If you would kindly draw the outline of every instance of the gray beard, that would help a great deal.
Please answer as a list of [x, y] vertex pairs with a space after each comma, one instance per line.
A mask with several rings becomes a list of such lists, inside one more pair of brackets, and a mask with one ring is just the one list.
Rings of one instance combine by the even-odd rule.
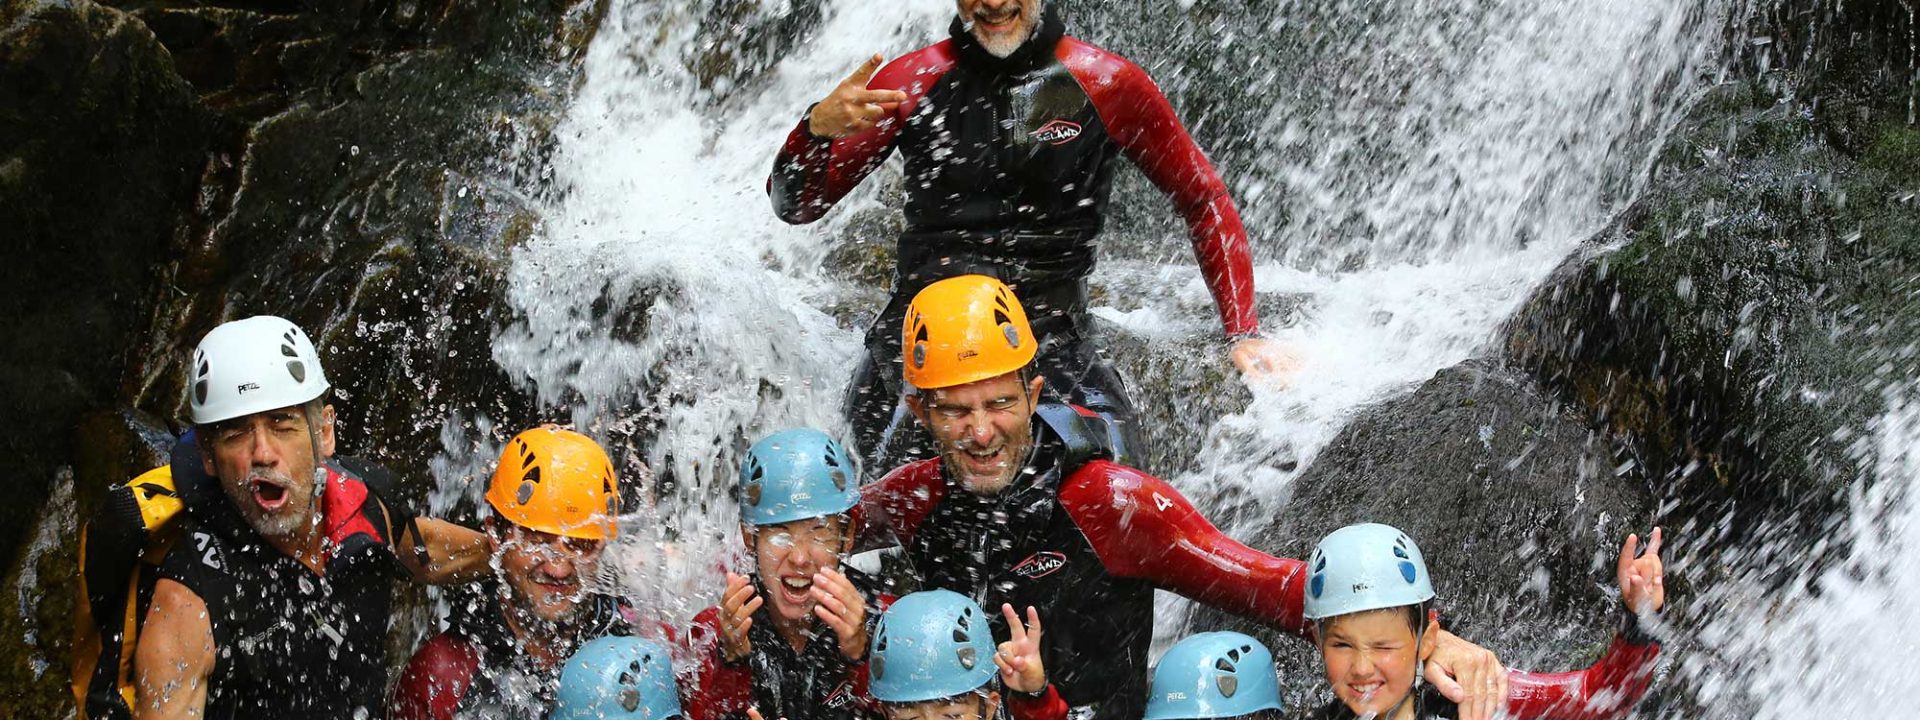
[[297, 537], [314, 522], [312, 503], [313, 497], [310, 493], [301, 493], [296, 483], [286, 478], [274, 477], [275, 480], [286, 481], [287, 502], [280, 512], [268, 513], [261, 510], [253, 503], [250, 480], [236, 489], [223, 481], [222, 485], [230, 500], [248, 525], [264, 538], [275, 539], [288, 539]]
[[988, 53], [999, 58], [1009, 57], [1031, 38], [1033, 31], [1033, 27], [1029, 26], [1022, 32], [990, 38], [977, 31], [974, 32], [975, 38]]

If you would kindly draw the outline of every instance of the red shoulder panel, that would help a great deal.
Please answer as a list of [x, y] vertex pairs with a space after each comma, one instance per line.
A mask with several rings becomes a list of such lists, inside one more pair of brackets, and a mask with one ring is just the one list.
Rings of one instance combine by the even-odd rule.
[[940, 458], [933, 458], [904, 465], [878, 481], [862, 487], [860, 503], [854, 510], [854, 522], [857, 529], [855, 551], [861, 552], [910, 542], [920, 525], [945, 496], [946, 484]]
[[480, 661], [479, 651], [466, 641], [448, 633], [441, 633], [428, 640], [411, 657], [395, 685], [389, 705], [389, 715], [396, 720], [451, 720], [472, 683]]

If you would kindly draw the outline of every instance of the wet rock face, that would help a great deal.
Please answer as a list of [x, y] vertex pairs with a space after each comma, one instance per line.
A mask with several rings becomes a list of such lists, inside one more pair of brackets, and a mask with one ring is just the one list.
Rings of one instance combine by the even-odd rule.
[[[1617, 625], [1615, 600], [1601, 588], [1613, 585], [1613, 561], [1627, 533], [1644, 529], [1651, 502], [1644, 481], [1631, 465], [1621, 466], [1612, 443], [1525, 374], [1487, 361], [1470, 361], [1442, 371], [1412, 393], [1368, 409], [1342, 431], [1291, 486], [1291, 498], [1278, 510], [1246, 504], [1213, 518], [1219, 525], [1255, 528], [1240, 539], [1278, 556], [1306, 558], [1323, 535], [1349, 524], [1382, 522], [1405, 530], [1424, 550], [1448, 629], [1496, 651], [1510, 667], [1557, 669], [1581, 667], [1596, 658]], [[1230, 629], [1259, 633], [1277, 653], [1284, 677], [1317, 678], [1322, 674], [1317, 655], [1305, 643], [1266, 631], [1224, 613], [1202, 608], [1192, 620], [1191, 631]], [[1299, 693], [1318, 684], [1304, 681], [1293, 685]]]
[[140, 22], [120, 12], [87, 3], [8, 1], [0, 4], [0, 229], [5, 256], [0, 265], [0, 407], [0, 473], [8, 477], [13, 500], [0, 506], [0, 557], [10, 562], [21, 535], [45, 498], [57, 468], [74, 454], [71, 431], [86, 409], [115, 405], [129, 337], [144, 327], [156, 293], [151, 272], [166, 262], [176, 227], [188, 213], [210, 140], [212, 117], [197, 102], [191, 87], [175, 74], [167, 52]]
[[1712, 517], [1729, 502], [1749, 501], [1742, 528], [1795, 516], [1800, 527], [1819, 527], [1843, 504], [1846, 490], [1871, 473], [1856, 431], [1880, 412], [1888, 385], [1910, 381], [1919, 369], [1920, 307], [1912, 291], [1920, 266], [1920, 136], [1894, 93], [1880, 99], [1828, 97], [1817, 107], [1751, 82], [1722, 87], [1704, 101], [1663, 154], [1654, 185], [1611, 236], [1620, 248], [1575, 259], [1536, 295], [1510, 329], [1509, 352], [1617, 431], [1635, 437], [1644, 461], [1668, 494], [1683, 501], [1684, 517]]

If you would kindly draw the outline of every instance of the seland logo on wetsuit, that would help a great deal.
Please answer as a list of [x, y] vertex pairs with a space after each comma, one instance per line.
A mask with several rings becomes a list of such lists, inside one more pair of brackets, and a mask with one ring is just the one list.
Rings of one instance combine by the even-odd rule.
[[1067, 563], [1067, 558], [1063, 553], [1050, 551], [1042, 551], [1034, 554], [1017, 564], [1009, 571], [1014, 575], [1031, 580], [1046, 577], [1064, 568]]
[[1079, 137], [1082, 132], [1082, 125], [1066, 120], [1054, 120], [1029, 133], [1031, 137], [1038, 142], [1054, 145], [1062, 145]]

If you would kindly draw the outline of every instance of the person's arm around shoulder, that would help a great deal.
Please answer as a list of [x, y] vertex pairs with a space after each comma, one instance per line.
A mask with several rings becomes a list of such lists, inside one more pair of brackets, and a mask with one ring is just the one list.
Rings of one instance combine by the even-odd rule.
[[[1060, 500], [1111, 575], [1146, 579], [1155, 586], [1255, 620], [1306, 639], [1312, 629], [1304, 617], [1305, 562], [1272, 556], [1227, 537], [1208, 521], [1182, 495], [1163, 480], [1106, 460], [1083, 465], [1062, 487]], [[1442, 630], [1423, 674], [1440, 692], [1461, 705], [1461, 720], [1489, 720], [1500, 707], [1499, 699], [1507, 696], [1507, 675], [1494, 653]]]
[[1623, 627], [1599, 662], [1583, 671], [1560, 673], [1515, 673], [1507, 708], [1510, 717], [1519, 720], [1530, 718], [1564, 720], [1620, 720], [1626, 717], [1650, 687], [1661, 645], [1643, 630], [1664, 605], [1664, 564], [1659, 555], [1663, 539], [1662, 529], [1656, 528], [1648, 539], [1644, 553], [1636, 555], [1639, 545], [1638, 535], [1629, 535], [1622, 547], [1616, 564], [1616, 578], [1620, 587], [1624, 613]]
[[463, 584], [486, 578], [491, 572], [489, 565], [490, 554], [485, 535], [480, 532], [445, 520], [421, 516], [395, 517], [396, 507], [375, 495], [389, 519], [387, 531], [395, 554], [401, 563], [416, 580], [433, 585]]
[[205, 602], [185, 586], [163, 577], [156, 582], [151, 603], [135, 652], [136, 700], [132, 716], [137, 720], [171, 720], [201, 717], [205, 714], [209, 682], [215, 666], [214, 638]]

